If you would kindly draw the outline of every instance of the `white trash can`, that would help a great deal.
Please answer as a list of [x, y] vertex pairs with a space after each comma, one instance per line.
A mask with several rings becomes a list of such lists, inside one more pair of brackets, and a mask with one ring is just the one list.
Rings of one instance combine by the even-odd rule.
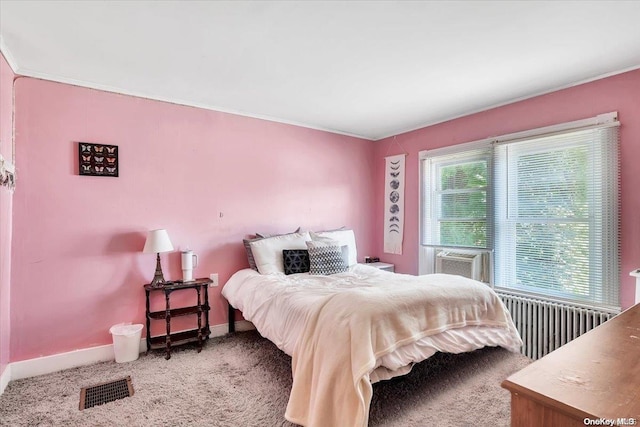
[[110, 329], [110, 333], [112, 334], [114, 347], [115, 359], [116, 363], [122, 363], [137, 360], [139, 356], [139, 350], [143, 325], [141, 324], [130, 324], [123, 323], [114, 325]]

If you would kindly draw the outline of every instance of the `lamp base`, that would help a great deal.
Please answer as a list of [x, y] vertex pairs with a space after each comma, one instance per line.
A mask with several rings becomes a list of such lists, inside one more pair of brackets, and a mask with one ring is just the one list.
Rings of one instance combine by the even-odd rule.
[[164, 278], [161, 266], [160, 256], [158, 252], [157, 255], [157, 261], [156, 268], [153, 280], [150, 282], [151, 287], [158, 288], [163, 287], [166, 282]]

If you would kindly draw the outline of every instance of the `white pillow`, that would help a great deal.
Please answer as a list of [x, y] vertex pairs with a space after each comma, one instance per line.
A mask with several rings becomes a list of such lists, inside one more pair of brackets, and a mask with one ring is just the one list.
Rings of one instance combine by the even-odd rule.
[[310, 236], [308, 232], [303, 233], [295, 233], [271, 237], [256, 241], [250, 243], [251, 249], [256, 265], [260, 274], [267, 274], [279, 272], [284, 274], [284, 270], [283, 249], [308, 249], [305, 242], [311, 240]]
[[357, 253], [355, 237], [353, 230], [347, 229], [345, 230], [341, 230], [318, 232], [317, 233], [313, 232], [310, 233], [312, 240], [320, 241], [324, 241], [325, 239], [336, 240], [342, 245], [347, 245], [349, 252], [349, 266], [357, 265]]

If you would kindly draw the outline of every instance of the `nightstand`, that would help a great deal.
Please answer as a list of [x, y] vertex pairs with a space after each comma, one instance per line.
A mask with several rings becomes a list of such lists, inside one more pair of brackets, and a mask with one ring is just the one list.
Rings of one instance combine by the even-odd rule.
[[372, 263], [363, 263], [363, 265], [365, 265], [377, 268], [381, 270], [392, 272], [394, 272], [395, 268], [394, 264], [387, 263], [381, 262], [376, 262]]
[[[166, 353], [165, 359], [171, 359], [171, 347], [197, 341], [199, 353], [202, 349], [203, 341], [207, 340], [210, 334], [209, 317], [208, 286], [213, 282], [207, 277], [188, 282], [177, 281], [165, 283], [162, 287], [153, 287], [149, 284], [144, 286], [146, 297], [146, 332], [147, 350], [165, 349]], [[196, 304], [192, 306], [171, 308], [170, 299], [172, 292], [188, 289], [195, 290], [197, 295]], [[197, 328], [176, 333], [171, 333], [171, 318], [187, 315], [197, 315]], [[155, 291], [164, 293], [166, 310], [150, 311], [150, 293]], [[151, 320], [166, 320], [166, 334], [152, 337], [150, 331]]]

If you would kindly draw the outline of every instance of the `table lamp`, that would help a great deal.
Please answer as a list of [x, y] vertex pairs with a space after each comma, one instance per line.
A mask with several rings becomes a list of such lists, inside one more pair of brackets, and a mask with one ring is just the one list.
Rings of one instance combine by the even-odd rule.
[[152, 287], [162, 287], [165, 282], [161, 266], [160, 253], [173, 251], [173, 246], [165, 229], [149, 230], [143, 250], [144, 253], [157, 253], [157, 263], [154, 277], [151, 283], [150, 283]]

